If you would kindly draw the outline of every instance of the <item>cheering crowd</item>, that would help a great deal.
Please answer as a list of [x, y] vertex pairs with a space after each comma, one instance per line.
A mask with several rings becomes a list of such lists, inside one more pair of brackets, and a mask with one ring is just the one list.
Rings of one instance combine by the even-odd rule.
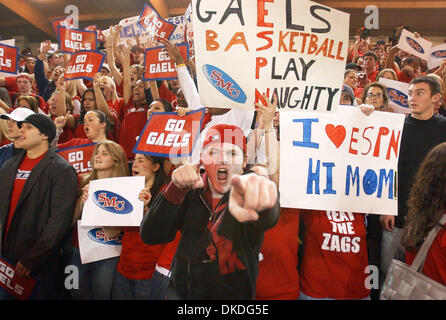
[[[366, 115], [376, 111], [393, 112], [385, 86], [378, 82], [381, 77], [409, 83], [409, 113], [405, 118], [398, 165], [398, 216], [375, 215], [359, 212], [323, 211], [281, 208], [279, 202], [279, 122], [276, 97], [264, 97], [267, 105], [257, 104], [255, 110], [213, 108], [202, 105], [196, 83], [194, 58], [184, 61], [176, 45], [163, 39], [162, 44], [170, 58], [175, 61], [178, 80], [146, 81], [142, 80], [144, 47], [118, 44], [120, 26], [113, 26], [103, 45], [106, 61], [93, 80], [64, 80], [64, 74], [70, 55], [54, 51], [47, 40], [36, 55], [29, 51], [22, 51], [18, 76], [0, 77], [0, 186], [0, 255], [15, 266], [15, 276], [22, 279], [36, 278], [32, 299], [148, 299], [153, 300], [176, 299], [365, 299], [379, 299], [380, 290], [393, 257], [410, 263], [428, 233], [440, 220], [446, 208], [446, 105], [446, 63], [433, 70], [428, 70], [426, 62], [397, 48], [395, 43], [380, 40], [375, 43], [358, 33], [349, 51], [340, 103], [360, 108]], [[92, 180], [143, 175], [146, 184], [137, 197], [144, 203], [144, 216], [140, 227], [102, 227], [104, 237], [121, 239], [122, 249], [120, 256], [83, 264], [80, 258], [77, 224], [89, 195], [89, 185]], [[169, 158], [150, 156], [132, 151], [151, 114], [159, 112], [174, 112], [182, 116], [201, 107], [206, 110], [201, 129], [201, 151], [197, 162], [172, 163]], [[446, 232], [443, 227], [432, 245], [423, 268], [423, 274], [446, 286]], [[80, 174], [55, 151], [95, 143], [90, 172]], [[79, 287], [66, 288], [66, 266], [77, 266]], [[378, 283], [367, 283], [369, 265], [375, 265], [379, 271]], [[11, 295], [0, 289], [0, 299], [12, 299]]]

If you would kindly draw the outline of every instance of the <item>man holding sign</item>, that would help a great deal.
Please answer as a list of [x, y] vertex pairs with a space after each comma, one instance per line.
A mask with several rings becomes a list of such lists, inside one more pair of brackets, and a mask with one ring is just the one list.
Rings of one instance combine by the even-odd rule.
[[241, 176], [246, 164], [246, 146], [245, 137], [241, 129], [230, 125], [216, 125], [209, 129], [205, 138], [201, 158], [205, 171], [203, 177], [199, 171], [200, 164], [186, 164], [173, 171], [171, 184], [154, 200], [149, 213], [145, 216], [141, 225], [141, 237], [146, 244], [168, 243], [174, 239], [177, 231], [181, 229], [182, 235], [175, 258], [168, 298], [193, 299], [253, 299], [255, 295], [255, 282], [258, 272], [258, 257], [264, 232], [276, 224], [279, 214], [278, 195], [276, 185], [266, 178], [252, 173]]

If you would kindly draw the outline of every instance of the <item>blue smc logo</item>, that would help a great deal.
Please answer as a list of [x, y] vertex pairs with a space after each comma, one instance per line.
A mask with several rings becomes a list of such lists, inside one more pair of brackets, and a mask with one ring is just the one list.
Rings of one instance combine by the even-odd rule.
[[392, 88], [388, 88], [387, 91], [389, 99], [399, 106], [408, 108], [408, 98], [406, 94], [396, 89]]
[[420, 44], [415, 40], [409, 37], [406, 37], [406, 40], [410, 47], [411, 47], [416, 51], [419, 53], [424, 54], [424, 50]]
[[123, 197], [119, 195], [109, 191], [101, 190], [97, 190], [93, 195], [93, 202], [102, 209], [115, 214], [127, 214], [133, 212], [133, 207], [131, 203]]
[[87, 234], [90, 239], [96, 242], [107, 245], [121, 245], [121, 236], [116, 237], [112, 238], [110, 237], [104, 232], [102, 228], [97, 228], [89, 230]]
[[202, 69], [206, 77], [211, 84], [221, 93], [228, 98], [238, 103], [242, 104], [246, 102], [247, 97], [242, 88], [227, 74], [223, 70], [211, 65], [205, 64]]
[[435, 58], [446, 58], [446, 50], [439, 50], [432, 52], [430, 55]]

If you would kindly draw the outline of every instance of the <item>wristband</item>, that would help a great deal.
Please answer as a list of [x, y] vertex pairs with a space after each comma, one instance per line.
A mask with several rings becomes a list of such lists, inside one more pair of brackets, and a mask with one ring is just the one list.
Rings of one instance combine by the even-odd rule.
[[180, 63], [182, 64], [178, 64], [176, 67], [178, 68], [184, 66], [186, 66], [185, 63]]

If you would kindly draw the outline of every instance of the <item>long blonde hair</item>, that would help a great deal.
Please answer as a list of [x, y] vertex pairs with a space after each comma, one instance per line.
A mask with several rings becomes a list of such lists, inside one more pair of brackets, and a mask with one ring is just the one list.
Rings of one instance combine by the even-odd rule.
[[[115, 142], [110, 140], [106, 140], [101, 142], [97, 143], [93, 152], [90, 162], [93, 166], [95, 156], [100, 146], [104, 146], [107, 151], [111, 156], [115, 163], [115, 166], [111, 175], [110, 178], [115, 177], [129, 176], [127, 160], [125, 152], [121, 146]], [[97, 179], [97, 170], [93, 168], [93, 170], [89, 173], [84, 176], [81, 182], [81, 187], [83, 187], [91, 181]]]

